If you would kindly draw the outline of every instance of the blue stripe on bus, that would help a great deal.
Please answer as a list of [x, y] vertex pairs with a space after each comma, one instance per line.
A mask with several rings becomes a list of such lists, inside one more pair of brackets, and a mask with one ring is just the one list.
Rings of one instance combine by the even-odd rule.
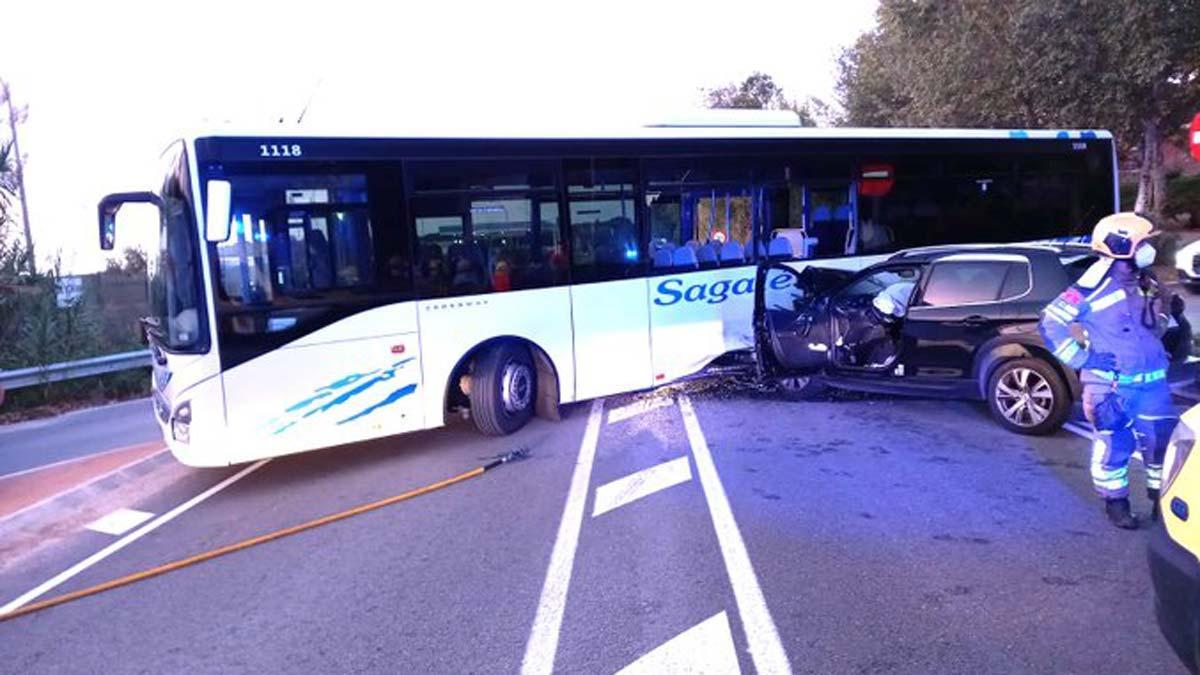
[[338, 422], [339, 425], [348, 423], [366, 416], [381, 408], [390, 405], [403, 398], [415, 392], [417, 384], [409, 384], [391, 393], [383, 400], [349, 417]]

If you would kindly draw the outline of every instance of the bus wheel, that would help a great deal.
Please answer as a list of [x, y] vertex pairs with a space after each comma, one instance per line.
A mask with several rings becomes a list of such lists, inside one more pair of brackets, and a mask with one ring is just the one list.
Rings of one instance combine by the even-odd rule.
[[506, 340], [489, 349], [476, 361], [472, 373], [470, 391], [470, 407], [475, 425], [484, 434], [498, 436], [513, 433], [525, 425], [534, 413], [537, 389], [537, 372], [527, 346]]

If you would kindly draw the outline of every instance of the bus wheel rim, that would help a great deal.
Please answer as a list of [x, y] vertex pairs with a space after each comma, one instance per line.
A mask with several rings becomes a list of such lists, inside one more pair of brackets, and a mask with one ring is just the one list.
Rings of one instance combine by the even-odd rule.
[[529, 407], [532, 397], [532, 371], [526, 364], [515, 362], [510, 362], [503, 368], [501, 394], [503, 405], [507, 413], [513, 413], [521, 411]]

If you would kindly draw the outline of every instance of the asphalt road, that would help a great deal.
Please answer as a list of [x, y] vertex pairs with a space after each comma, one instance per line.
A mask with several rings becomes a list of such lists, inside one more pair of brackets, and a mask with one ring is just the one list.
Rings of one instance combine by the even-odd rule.
[[[1143, 532], [1119, 532], [1106, 524], [1088, 483], [1087, 441], [1066, 432], [1042, 439], [1006, 434], [975, 404], [858, 397], [814, 403], [787, 403], [720, 388], [692, 386], [644, 396], [607, 399], [603, 417], [585, 403], [559, 424], [537, 421], [511, 438], [482, 438], [467, 425], [270, 461], [47, 593], [62, 593], [451, 476], [520, 446], [532, 457], [433, 494], [0, 625], [0, 672], [440, 672], [457, 673], [570, 672], [662, 672], [693, 660], [730, 665], [726, 672], [767, 671], [779, 654], [795, 673], [1183, 673], [1154, 624]], [[119, 539], [82, 529], [35, 553], [0, 560], [0, 604], [16, 598]], [[161, 489], [123, 505], [161, 515], [240, 471], [175, 469]]]
[[42, 466], [161, 439], [161, 433], [154, 418], [149, 398], [71, 412], [55, 417], [35, 420], [9, 425], [0, 425], [0, 477]]

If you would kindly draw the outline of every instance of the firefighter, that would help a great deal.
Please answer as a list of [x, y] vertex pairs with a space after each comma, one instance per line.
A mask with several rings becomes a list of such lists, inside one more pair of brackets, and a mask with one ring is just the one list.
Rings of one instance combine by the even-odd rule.
[[1167, 328], [1168, 314], [1182, 315], [1182, 300], [1167, 290], [1148, 270], [1157, 255], [1151, 239], [1157, 234], [1153, 223], [1144, 215], [1125, 212], [1101, 218], [1094, 230], [1090, 246], [1102, 257], [1044, 310], [1039, 329], [1051, 352], [1070, 368], [1080, 369], [1084, 413], [1093, 428], [1091, 471], [1094, 487], [1104, 499], [1107, 518], [1118, 528], [1137, 529], [1139, 520], [1130, 511], [1128, 465], [1135, 447], [1141, 444], [1146, 475], [1147, 493], [1153, 504], [1151, 519], [1157, 519], [1164, 449], [1177, 419], [1166, 377], [1169, 360], [1161, 339]]

